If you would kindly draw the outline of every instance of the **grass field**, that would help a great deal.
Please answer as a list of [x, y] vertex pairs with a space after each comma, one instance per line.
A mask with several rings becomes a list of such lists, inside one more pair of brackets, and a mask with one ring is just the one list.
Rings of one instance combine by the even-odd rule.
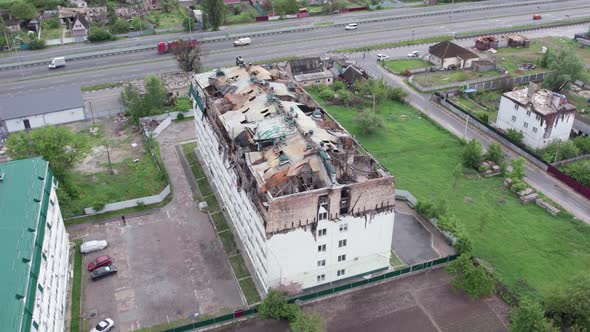
[[493, 108], [489, 109], [484, 107], [480, 104], [472, 99], [468, 99], [462, 96], [456, 96], [451, 98], [454, 103], [462, 107], [463, 109], [468, 111], [476, 116], [480, 114], [485, 113], [488, 117], [490, 123], [495, 123], [497, 118], [498, 110], [497, 108]]
[[160, 29], [171, 28], [176, 27], [181, 25], [185, 16], [180, 12], [180, 9], [175, 9], [168, 13], [161, 11], [150, 11], [147, 17], [148, 20], [156, 25], [156, 28], [162, 28]]
[[57, 29], [42, 29], [41, 34], [41, 39], [48, 40], [56, 39], [60, 39], [62, 35], [63, 28], [64, 27], [60, 25]]
[[392, 60], [384, 61], [383, 64], [384, 67], [393, 72], [397, 72], [402, 73], [406, 72], [408, 70], [419, 68], [423, 68], [428, 67], [432, 65], [430, 62], [419, 59], [400, 59], [396, 60]]
[[[417, 199], [446, 200], [450, 214], [455, 215], [464, 225], [474, 244], [474, 253], [491, 264], [497, 277], [510, 289], [520, 294], [544, 295], [551, 292], [552, 288], [564, 283], [574, 274], [590, 272], [590, 227], [567, 216], [552, 217], [535, 205], [522, 205], [515, 196], [504, 188], [500, 178], [461, 179], [453, 189], [453, 169], [460, 163], [463, 146], [457, 138], [435, 125], [408, 105], [394, 104], [378, 105], [377, 112], [385, 121], [385, 127], [372, 135], [363, 135], [356, 125], [355, 118], [356, 112], [341, 106], [323, 105], [342, 125], [349, 129], [372, 154], [395, 175], [397, 188], [411, 191]], [[318, 93], [313, 92], [315, 99], [319, 101]], [[404, 120], [400, 119], [401, 114], [408, 117]]]
[[81, 321], [80, 311], [81, 307], [80, 302], [81, 304], [82, 270], [82, 254], [79, 248], [82, 244], [82, 240], [73, 240], [76, 245], [74, 256], [74, 263], [73, 269], [74, 273], [72, 283], [72, 297], [70, 307], [70, 331], [75, 332], [79, 332], [81, 327], [80, 325]]
[[500, 73], [496, 71], [480, 72], [475, 71], [471, 70], [455, 70], [453, 71], [444, 71], [421, 73], [413, 75], [414, 81], [419, 83], [421, 86], [426, 87], [436, 86], [459, 82], [467, 81], [485, 77], [492, 77], [500, 75]]

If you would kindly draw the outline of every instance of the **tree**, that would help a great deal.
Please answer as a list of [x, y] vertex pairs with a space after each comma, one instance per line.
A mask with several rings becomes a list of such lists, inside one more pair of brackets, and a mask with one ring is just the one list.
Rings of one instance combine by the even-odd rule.
[[130, 23], [126, 20], [121, 19], [117, 19], [114, 24], [111, 25], [110, 31], [116, 34], [127, 33], [129, 30]]
[[37, 156], [41, 156], [48, 161], [53, 172], [60, 181], [64, 180], [67, 170], [73, 167], [75, 163], [83, 160], [90, 150], [91, 146], [88, 136], [81, 134], [74, 134], [68, 128], [60, 126], [48, 126], [24, 132], [22, 131], [10, 135], [7, 141], [8, 155], [14, 159], [22, 159]]
[[517, 181], [517, 180], [521, 181], [526, 177], [525, 168], [525, 161], [524, 157], [520, 157], [513, 159], [511, 162], [512, 166], [512, 170], [508, 175], [508, 177], [512, 178], [513, 181]]
[[324, 322], [321, 316], [317, 314], [307, 314], [301, 311], [297, 315], [295, 320], [289, 324], [290, 330], [293, 332], [320, 332], [325, 330]]
[[454, 181], [453, 184], [453, 188], [455, 188], [457, 183], [463, 176], [463, 166], [460, 162], [459, 165], [458, 163], [454, 169], [453, 174]]
[[111, 33], [99, 27], [95, 27], [90, 30], [90, 32], [88, 36], [88, 40], [91, 42], [97, 42], [108, 41], [113, 40], [113, 37]]
[[324, 88], [320, 93], [319, 95], [322, 100], [329, 101], [334, 99], [335, 93], [331, 88]]
[[42, 49], [46, 48], [46, 44], [45, 40], [35, 38], [28, 43], [30, 51], [31, 50], [35, 50]]
[[186, 112], [190, 110], [192, 106], [192, 104], [189, 98], [185, 97], [178, 97], [180, 98], [176, 98], [175, 103], [173, 110], [177, 112]]
[[545, 314], [543, 307], [540, 303], [533, 299], [528, 297], [522, 297], [518, 306], [510, 315], [510, 330], [514, 332], [555, 332], [559, 331], [553, 324], [552, 322], [545, 318], [544, 314]]
[[558, 322], [565, 329], [576, 325], [590, 330], [590, 275], [586, 274], [581, 274], [576, 276], [562, 287], [548, 293], [545, 302], [545, 308], [549, 316]]
[[482, 148], [480, 142], [475, 139], [473, 139], [466, 144], [464, 148], [462, 159], [465, 166], [477, 169], [481, 163], [482, 153]]
[[193, 72], [198, 73], [201, 69], [201, 50], [199, 46], [192, 46], [190, 41], [179, 40], [176, 47], [172, 51], [176, 58], [178, 65], [180, 69], [186, 72]]
[[134, 86], [130, 84], [126, 84], [121, 92], [121, 100], [127, 114], [131, 116], [135, 123], [139, 123], [139, 118], [143, 116], [142, 111], [142, 99], [140, 95], [139, 90]]
[[223, 23], [225, 16], [225, 6], [222, 0], [205, 0], [202, 4], [204, 11], [206, 15], [206, 20], [211, 27], [213, 31], [219, 30], [219, 26]]
[[509, 140], [517, 144], [521, 144], [522, 146], [522, 142], [524, 138], [524, 134], [522, 132], [512, 128], [510, 128], [506, 130], [506, 135]]
[[500, 145], [497, 143], [493, 143], [489, 145], [488, 150], [485, 157], [488, 160], [492, 161], [497, 164], [498, 164], [503, 160], [504, 156], [501, 149]]
[[551, 143], [544, 148], [539, 151], [543, 158], [547, 162], [553, 162], [571, 158], [578, 156], [580, 154], [580, 150], [574, 141], [569, 140], [567, 141], [560, 141], [558, 140]]
[[258, 308], [258, 313], [261, 318], [270, 319], [285, 319], [291, 322], [295, 321], [300, 310], [296, 305], [292, 304], [288, 304], [286, 295], [275, 289], [269, 291], [268, 295], [261, 303]]
[[145, 20], [140, 16], [134, 16], [130, 23], [134, 30], [137, 31], [141, 31], [146, 25]]
[[378, 129], [384, 127], [384, 123], [381, 117], [371, 112], [362, 112], [356, 116], [355, 120], [359, 129], [365, 134], [370, 134], [374, 132]]
[[345, 89], [337, 90], [338, 98], [343, 105], [348, 105], [350, 101], [350, 95], [349, 91]]
[[568, 175], [574, 178], [575, 180], [584, 185], [590, 187], [590, 161], [585, 160], [583, 161], [579, 161], [568, 165], [563, 168], [564, 172]]
[[29, 20], [33, 18], [34, 18], [37, 13], [37, 11], [35, 7], [29, 3], [20, 1], [17, 2], [16, 2], [10, 7], [9, 11], [11, 16], [18, 19]]
[[186, 15], [184, 15], [183, 24], [185, 31], [190, 31], [194, 30], [195, 22], [196, 21], [192, 18]]
[[167, 101], [168, 92], [163, 84], [160, 79], [156, 76], [146, 76], [144, 79], [144, 84], [145, 92], [142, 99], [142, 104], [144, 109], [148, 110], [148, 114], [156, 114], [160, 113], [164, 106]]
[[176, 8], [178, 7], [178, 2], [175, 0], [162, 0], [161, 2], [161, 6], [162, 10], [166, 13], [170, 13], [171, 12]]
[[571, 48], [562, 48], [557, 56], [548, 58], [548, 68], [550, 69], [550, 73], [544, 78], [543, 83], [545, 87], [557, 92], [561, 90], [570, 82], [577, 80], [580, 76], [584, 69], [584, 64], [575, 52], [575, 49]]
[[455, 260], [446, 267], [446, 271], [455, 277], [451, 284], [455, 290], [462, 289], [470, 298], [475, 299], [492, 295], [495, 291], [495, 287], [493, 279], [487, 273], [482, 266], [474, 266], [470, 254], [462, 254]]

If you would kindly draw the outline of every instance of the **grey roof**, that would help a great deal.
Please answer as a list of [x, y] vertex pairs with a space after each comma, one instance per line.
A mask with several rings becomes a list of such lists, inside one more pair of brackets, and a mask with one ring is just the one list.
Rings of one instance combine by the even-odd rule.
[[0, 97], [0, 120], [7, 120], [48, 113], [71, 109], [75, 108], [84, 107], [84, 103], [81, 91], [79, 87], [63, 87], [65, 88], [55, 89], [34, 93], [21, 95], [11, 96], [4, 95]]

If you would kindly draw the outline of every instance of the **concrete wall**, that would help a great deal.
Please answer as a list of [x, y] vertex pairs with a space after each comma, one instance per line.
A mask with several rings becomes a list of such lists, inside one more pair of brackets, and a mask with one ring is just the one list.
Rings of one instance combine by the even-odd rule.
[[[507, 98], [503, 97], [501, 99], [496, 125], [496, 127], [504, 130], [513, 129], [520, 131], [524, 134], [523, 143], [534, 149], [543, 148], [555, 140], [560, 140], [564, 141], [568, 140], [573, 124], [575, 116], [574, 113], [566, 114], [563, 118], [560, 114], [551, 128], [547, 128], [548, 124], [544, 117], [526, 109], [518, 106], [518, 104]], [[545, 132], [549, 134], [545, 138]]]
[[590, 124], [589, 124], [578, 119], [574, 119], [574, 123], [572, 128], [575, 133], [579, 135], [590, 136]]
[[28, 120], [32, 129], [42, 127], [48, 125], [55, 125], [85, 120], [84, 109], [83, 107], [56, 112], [36, 115], [13, 119], [5, 120], [6, 127], [9, 132], [17, 132], [25, 129], [24, 120]]
[[39, 324], [39, 329], [36, 331], [57, 331], [61, 332], [65, 331], [65, 326], [67, 295], [67, 286], [70, 274], [69, 267], [69, 238], [66, 232], [62, 217], [56, 192], [56, 187], [53, 183], [49, 199], [50, 202], [48, 206], [46, 227], [43, 241], [42, 250], [46, 258], [41, 260], [41, 266], [38, 278], [38, 287], [36, 293], [36, 303], [33, 313], [33, 320]]
[[162, 191], [162, 192], [156, 195], [149, 196], [123, 201], [112, 203], [106, 204], [104, 208], [97, 212], [93, 208], [89, 207], [84, 209], [85, 214], [89, 215], [93, 214], [119, 210], [126, 208], [134, 207], [140, 204], [148, 205], [162, 202], [170, 193], [170, 185], [167, 185]]

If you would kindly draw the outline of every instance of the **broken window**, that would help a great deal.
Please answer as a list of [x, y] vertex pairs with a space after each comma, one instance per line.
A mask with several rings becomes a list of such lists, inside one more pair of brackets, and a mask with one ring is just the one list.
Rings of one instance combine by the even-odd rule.
[[340, 214], [343, 215], [347, 214], [349, 209], [350, 203], [350, 188], [344, 188], [341, 193], [340, 206]]

